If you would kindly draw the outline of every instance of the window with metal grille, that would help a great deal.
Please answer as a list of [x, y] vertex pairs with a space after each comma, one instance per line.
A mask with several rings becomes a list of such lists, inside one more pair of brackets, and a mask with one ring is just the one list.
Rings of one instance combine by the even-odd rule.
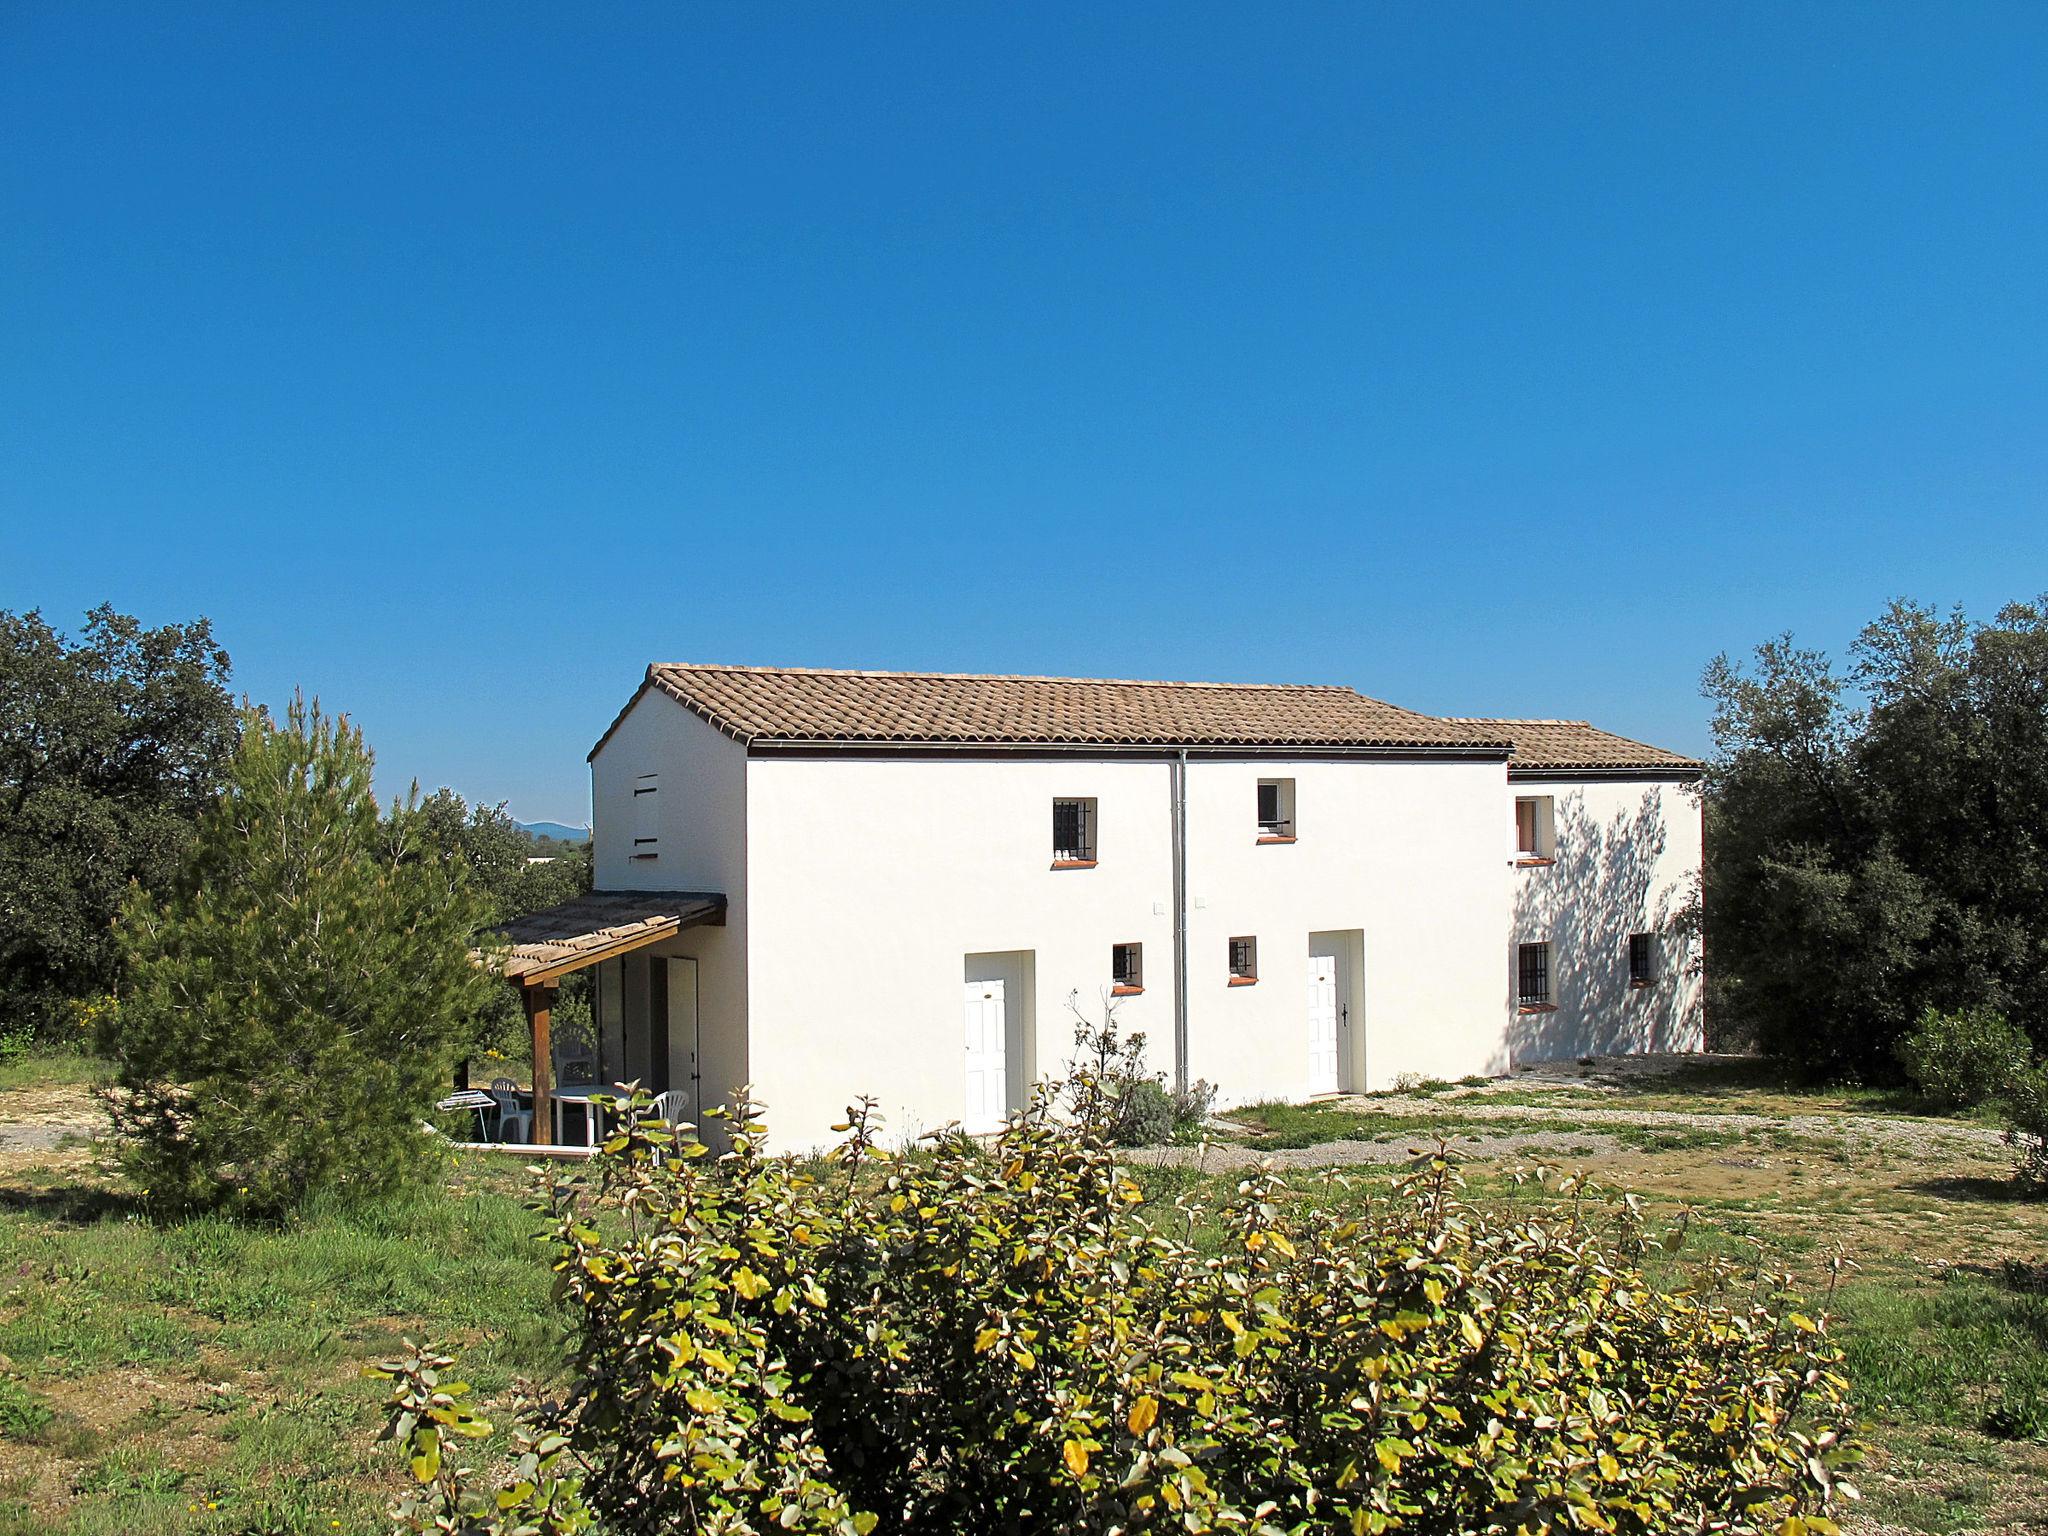
[[1115, 988], [1119, 990], [1143, 990], [1142, 946], [1139, 942], [1116, 944], [1112, 945], [1112, 977]]
[[1255, 937], [1234, 937], [1229, 940], [1229, 963], [1230, 975], [1233, 981], [1249, 981], [1257, 979], [1257, 942]]
[[1644, 932], [1629, 935], [1628, 960], [1631, 985], [1642, 986], [1650, 984], [1655, 978], [1655, 956], [1653, 935]]
[[1518, 946], [1518, 1001], [1521, 1006], [1540, 1006], [1551, 1002], [1550, 947], [1549, 943], [1526, 943]]
[[1095, 861], [1095, 799], [1061, 799], [1053, 801], [1052, 816], [1053, 856], [1056, 863], [1066, 864], [1089, 863]]

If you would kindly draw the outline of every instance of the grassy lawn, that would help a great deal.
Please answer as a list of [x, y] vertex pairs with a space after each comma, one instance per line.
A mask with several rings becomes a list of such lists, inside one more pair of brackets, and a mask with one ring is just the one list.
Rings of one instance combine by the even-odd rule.
[[[380, 1422], [378, 1384], [361, 1379], [361, 1366], [391, 1354], [406, 1333], [460, 1345], [466, 1374], [486, 1401], [505, 1405], [515, 1376], [549, 1377], [561, 1355], [547, 1272], [517, 1162], [479, 1157], [448, 1166], [445, 1178], [409, 1197], [361, 1211], [315, 1210], [283, 1229], [252, 1228], [214, 1219], [153, 1224], [78, 1151], [58, 1151], [47, 1164], [0, 1172], [0, 1534], [376, 1532], [396, 1483], [394, 1462], [372, 1439]], [[74, 1057], [54, 1074], [14, 1073], [0, 1089], [0, 1123], [6, 1123], [9, 1094], [92, 1077]]]
[[[373, 1443], [381, 1392], [358, 1373], [409, 1334], [458, 1346], [465, 1373], [502, 1419], [515, 1376], [547, 1378], [561, 1359], [547, 1269], [517, 1161], [468, 1157], [418, 1195], [362, 1212], [319, 1208], [281, 1230], [210, 1221], [152, 1224], [74, 1147], [0, 1165], [0, 1534], [374, 1532], [399, 1479], [395, 1459]], [[1868, 1517], [1932, 1533], [2021, 1521], [2048, 1510], [2048, 1205], [2014, 1199], [2001, 1148], [1943, 1136], [1958, 1123], [1914, 1119], [1893, 1139], [1865, 1134], [1856, 1117], [1903, 1112], [1871, 1094], [1806, 1094], [1714, 1065], [1700, 1083], [1641, 1080], [1616, 1093], [1514, 1086], [1510, 1093], [1301, 1107], [1263, 1106], [1242, 1116], [1248, 1141], [1278, 1153], [1345, 1137], [1426, 1144], [1437, 1131], [1513, 1133], [1519, 1122], [1470, 1117], [1469, 1104], [1670, 1108], [1726, 1116], [1711, 1129], [1545, 1120], [1542, 1129], [1586, 1135], [1586, 1155], [1548, 1155], [1640, 1196], [1653, 1231], [1689, 1221], [1685, 1248], [1652, 1261], [1660, 1283], [1684, 1284], [1705, 1256], [1762, 1253], [1819, 1295], [1837, 1247], [1856, 1263], [1833, 1302], [1873, 1460], [1862, 1479]], [[0, 1126], [13, 1105], [83, 1088], [94, 1072], [76, 1057], [0, 1064]], [[1155, 1201], [1190, 1192], [1225, 1200], [1240, 1175], [1161, 1167], [1136, 1171]], [[1527, 1157], [1486, 1154], [1467, 1165], [1473, 1198], [1506, 1205], [1536, 1198], [1509, 1176]], [[1361, 1201], [1384, 1186], [1392, 1170], [1357, 1167], [1326, 1198]], [[1841, 1130], [1789, 1130], [1777, 1118], [1842, 1115]], [[1318, 1190], [1324, 1175], [1304, 1168], [1288, 1175], [1297, 1190]]]

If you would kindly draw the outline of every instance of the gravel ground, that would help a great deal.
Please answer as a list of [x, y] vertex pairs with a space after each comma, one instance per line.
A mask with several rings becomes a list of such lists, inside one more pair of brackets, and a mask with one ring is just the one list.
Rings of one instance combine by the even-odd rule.
[[106, 1115], [86, 1087], [68, 1086], [56, 1088], [25, 1088], [0, 1092], [0, 1152], [54, 1150], [68, 1137], [92, 1140], [106, 1130]]
[[[1331, 1110], [1440, 1118], [1448, 1122], [1498, 1121], [1500, 1132], [1459, 1132], [1450, 1143], [1465, 1155], [1492, 1158], [1558, 1154], [1599, 1155], [1617, 1149], [1615, 1137], [1600, 1133], [1600, 1126], [1753, 1132], [1761, 1129], [1872, 1144], [1913, 1156], [1937, 1156], [1960, 1149], [1994, 1150], [2003, 1144], [1997, 1128], [1861, 1113], [1768, 1114], [1745, 1112], [1689, 1112], [1599, 1103], [1599, 1098], [1653, 1090], [1656, 1082], [1718, 1058], [1654, 1055], [1540, 1064], [1482, 1085], [1452, 1087], [1435, 1093], [1340, 1097], [1326, 1101]], [[1226, 1171], [1253, 1166], [1267, 1159], [1280, 1169], [1392, 1164], [1406, 1161], [1415, 1146], [1426, 1144], [1427, 1131], [1411, 1128], [1387, 1140], [1337, 1140], [1301, 1148], [1261, 1150], [1227, 1138], [1203, 1146], [1149, 1149], [1131, 1154], [1133, 1162]], [[1583, 1092], [1589, 1103], [1564, 1105], [1494, 1104], [1488, 1097], [1531, 1090]]]
[[[1132, 1162], [1144, 1165], [1197, 1167], [1206, 1172], [1224, 1172], [1253, 1167], [1268, 1161], [1280, 1169], [1402, 1164], [1432, 1144], [1424, 1132], [1408, 1131], [1385, 1141], [1336, 1140], [1299, 1148], [1257, 1149], [1236, 1141], [1215, 1141], [1201, 1146], [1136, 1149], [1128, 1154]], [[1615, 1138], [1595, 1132], [1561, 1131], [1504, 1132], [1496, 1134], [1459, 1134], [1448, 1139], [1452, 1149], [1465, 1156], [1491, 1158], [1541, 1154], [1601, 1155], [1616, 1149]]]

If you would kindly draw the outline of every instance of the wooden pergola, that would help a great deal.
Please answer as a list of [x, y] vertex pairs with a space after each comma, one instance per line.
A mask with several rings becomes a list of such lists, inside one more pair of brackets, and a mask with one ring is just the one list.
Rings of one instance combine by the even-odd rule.
[[492, 931], [493, 945], [479, 954], [518, 988], [533, 1041], [533, 1127], [552, 1127], [553, 1090], [550, 1021], [561, 977], [666, 940], [688, 927], [724, 925], [727, 901], [724, 894], [701, 892], [594, 891], [571, 901], [521, 917]]

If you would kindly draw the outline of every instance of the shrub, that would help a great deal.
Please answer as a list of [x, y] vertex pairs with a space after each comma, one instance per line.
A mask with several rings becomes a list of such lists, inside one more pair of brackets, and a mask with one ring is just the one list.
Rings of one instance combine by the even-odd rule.
[[2012, 1148], [2016, 1159], [2016, 1176], [2038, 1193], [2048, 1191], [2048, 1067], [2031, 1065], [2016, 1074], [1999, 1095], [1997, 1103], [2008, 1146]]
[[[1535, 1217], [1498, 1219], [1466, 1204], [1449, 1160], [1430, 1157], [1362, 1213], [1294, 1195], [1262, 1171], [1217, 1213], [1179, 1207], [1155, 1227], [1094, 1123], [1074, 1120], [1044, 1092], [986, 1149], [949, 1137], [910, 1158], [886, 1157], [871, 1104], [854, 1109], [833, 1159], [816, 1167], [766, 1158], [750, 1105], [734, 1109], [722, 1157], [642, 1120], [627, 1124], [594, 1162], [592, 1199], [578, 1180], [550, 1191], [559, 1290], [574, 1319], [574, 1386], [522, 1415], [515, 1470], [493, 1488], [452, 1459], [450, 1438], [485, 1434], [431, 1352], [389, 1363], [391, 1435], [403, 1443], [420, 1491], [394, 1513], [412, 1531], [1026, 1532], [1829, 1531], [1838, 1473], [1854, 1456], [1837, 1427], [1846, 1385], [1824, 1323], [1783, 1308], [1779, 1291], [1743, 1296], [1737, 1270], [1718, 1267], [1701, 1288], [1660, 1294], [1631, 1263], [1642, 1242], [1631, 1206], [1611, 1239], [1583, 1188], [1566, 1188]], [[1205, 1251], [1187, 1234], [1212, 1217], [1221, 1234]]]
[[1110, 1144], [1133, 1147], [1198, 1140], [1212, 1111], [1216, 1089], [1201, 1079], [1184, 1089], [1168, 1089], [1163, 1074], [1147, 1072], [1144, 1065], [1146, 1038], [1142, 1032], [1123, 1035], [1112, 1006], [1097, 1025], [1076, 1007], [1075, 1053], [1065, 1094], [1070, 1112], [1077, 1118], [1101, 1126]]
[[323, 1190], [380, 1194], [424, 1169], [427, 1144], [419, 1129], [451, 1067], [456, 1035], [497, 984], [470, 960], [469, 938], [483, 916], [460, 861], [422, 860], [411, 847], [409, 805], [383, 816], [370, 786], [373, 760], [358, 731], [296, 701], [281, 728], [260, 711], [249, 712], [225, 793], [206, 814], [174, 891], [161, 903], [132, 890], [120, 927], [128, 984], [99, 1027], [101, 1049], [114, 1061], [117, 1092], [109, 1098], [124, 1163], [153, 1204], [175, 1208], [219, 1205], [267, 1215]]
[[1994, 1010], [1976, 1007], [1946, 1012], [1929, 1008], [1896, 1046], [1896, 1055], [1907, 1074], [1927, 1098], [1948, 1109], [1968, 1108], [1993, 1101], [2030, 1070], [2033, 1058], [2028, 1035]]

